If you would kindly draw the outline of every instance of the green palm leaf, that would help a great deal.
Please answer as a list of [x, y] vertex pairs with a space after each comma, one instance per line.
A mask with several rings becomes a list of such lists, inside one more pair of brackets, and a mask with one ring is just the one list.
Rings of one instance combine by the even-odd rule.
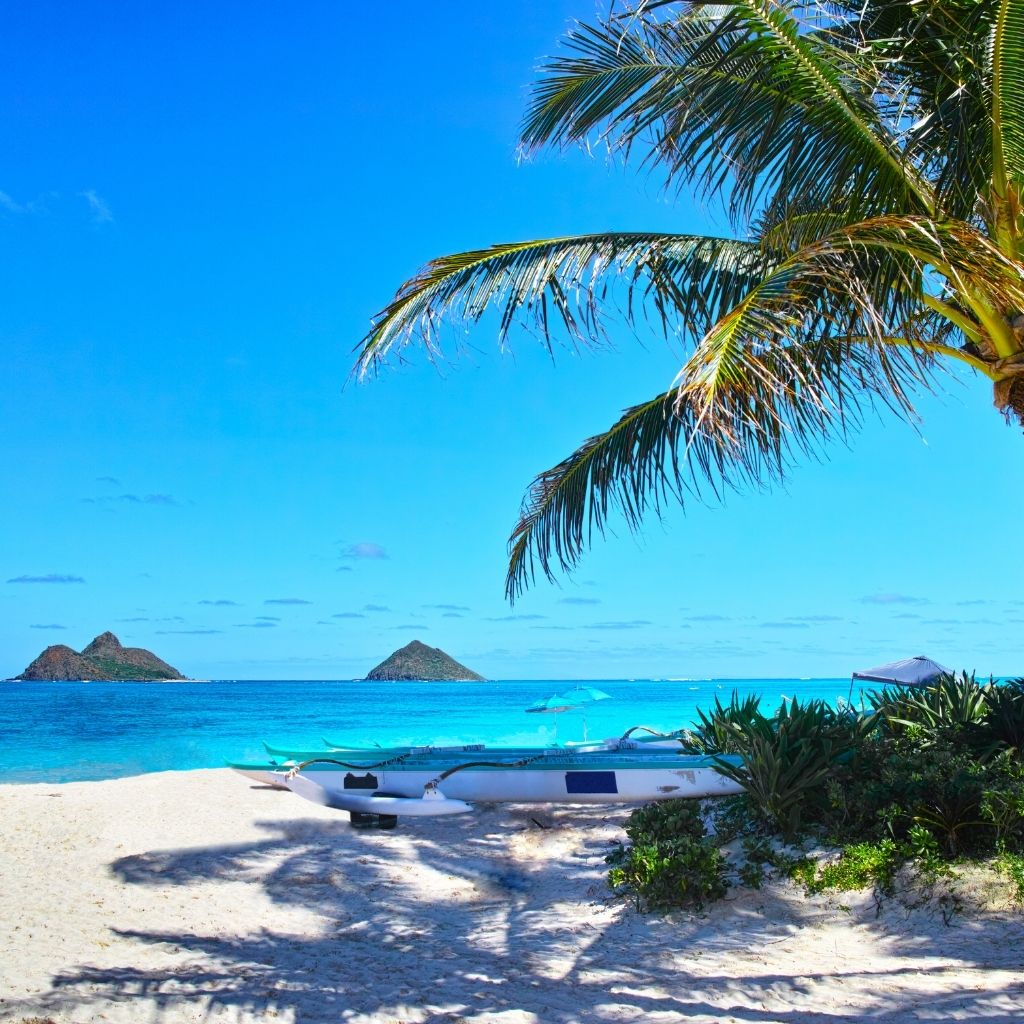
[[[681, 498], [684, 479], [679, 461], [680, 441], [685, 435], [685, 420], [675, 408], [676, 395], [674, 389], [630, 409], [606, 432], [589, 439], [571, 456], [536, 478], [524, 499], [522, 511], [509, 542], [510, 560], [505, 593], [511, 601], [534, 579], [536, 565], [553, 580], [556, 567], [572, 569], [595, 531], [602, 532], [612, 507], [620, 511], [635, 530], [650, 506], [659, 509], [667, 493]], [[716, 478], [709, 465], [704, 474], [713, 483]], [[702, 453], [699, 449], [692, 456], [699, 460]]]
[[695, 5], [664, 23], [642, 13], [628, 20], [612, 19], [595, 26], [580, 26], [565, 40], [570, 55], [549, 61], [526, 116], [521, 135], [525, 148], [582, 141], [599, 126], [608, 142], [628, 152], [644, 143], [647, 162], [664, 164], [668, 181], [685, 181], [706, 194], [715, 194], [731, 182], [730, 208], [736, 218], [745, 218], [768, 193], [778, 205], [827, 205], [841, 192], [847, 206], [855, 201], [862, 215], [894, 208], [923, 212], [931, 207], [930, 185], [902, 160], [896, 137], [871, 102], [878, 81], [873, 64], [854, 48], [835, 46], [829, 33], [806, 34], [790, 5], [767, 0], [748, 0], [720, 5]]
[[719, 4], [641, 0], [635, 6], [568, 33], [565, 53], [546, 64], [523, 123], [525, 149], [602, 141], [666, 175], [666, 186], [722, 199], [743, 237], [736, 240], [681, 234], [607, 232], [500, 245], [433, 260], [401, 288], [360, 345], [359, 368], [364, 371], [414, 340], [439, 353], [442, 323], [476, 321], [493, 309], [503, 340], [515, 322], [534, 326], [550, 348], [563, 335], [575, 344], [600, 345], [613, 309], [632, 325], [646, 316], [668, 335], [695, 344], [673, 388], [625, 411], [611, 429], [594, 437], [532, 484], [511, 538], [507, 593], [512, 599], [540, 572], [574, 567], [587, 543], [619, 513], [631, 529], [668, 502], [734, 487], [771, 485], [800, 457], [821, 456], [828, 441], [847, 437], [869, 409], [884, 407], [912, 420], [914, 391], [934, 386], [940, 358], [967, 364], [993, 380], [996, 405], [1024, 424], [1024, 0], [736, 0]]
[[1024, 0], [1002, 0], [992, 35], [992, 91], [993, 189], [1006, 210], [998, 228], [1011, 252], [1019, 253], [1024, 225], [1022, 218], [1024, 195], [1024, 90], [1020, 87], [1024, 77]]
[[512, 600], [534, 579], [537, 566], [547, 577], [574, 567], [595, 533], [603, 533], [613, 510], [635, 531], [648, 511], [660, 513], [668, 496], [683, 504], [686, 492], [699, 496], [705, 488], [717, 498], [725, 489], [776, 483], [800, 457], [820, 457], [828, 441], [845, 438], [862, 423], [864, 409], [880, 404], [906, 419], [914, 418], [912, 395], [916, 389], [933, 387], [937, 355], [971, 358], [947, 345], [945, 326], [920, 312], [917, 300], [921, 274], [938, 265], [968, 289], [988, 289], [992, 301], [1024, 303], [1024, 273], [968, 225], [889, 216], [849, 226], [780, 263], [709, 330], [681, 372], [679, 388], [628, 409], [608, 431], [590, 438], [571, 456], [534, 479], [509, 542], [510, 562], [505, 591]]
[[417, 340], [432, 353], [440, 352], [440, 328], [445, 319], [475, 322], [491, 307], [499, 311], [502, 338], [518, 319], [534, 325], [550, 348], [561, 327], [575, 343], [596, 344], [603, 339], [605, 312], [617, 283], [625, 317], [632, 323], [641, 309], [655, 316], [665, 329], [704, 330], [738, 299], [778, 257], [753, 243], [692, 235], [615, 232], [506, 244], [434, 259], [403, 285], [392, 302], [378, 315], [360, 347], [359, 368], [363, 372], [377, 365], [390, 351]]

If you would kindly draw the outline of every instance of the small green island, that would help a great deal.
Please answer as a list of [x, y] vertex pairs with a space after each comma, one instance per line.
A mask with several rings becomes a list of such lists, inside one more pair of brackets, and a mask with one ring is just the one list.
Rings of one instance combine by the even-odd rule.
[[417, 640], [413, 641], [396, 651], [367, 674], [366, 679], [395, 681], [404, 680], [445, 681], [485, 681], [484, 677], [469, 669], [438, 648], [433, 648]]
[[148, 650], [124, 647], [113, 632], [107, 631], [94, 638], [80, 653], [65, 645], [53, 645], [47, 648], [18, 676], [13, 679], [17, 681], [186, 681], [187, 677]]

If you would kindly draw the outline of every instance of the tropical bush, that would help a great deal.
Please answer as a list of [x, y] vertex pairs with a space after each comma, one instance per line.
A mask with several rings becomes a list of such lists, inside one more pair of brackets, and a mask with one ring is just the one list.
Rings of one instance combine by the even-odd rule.
[[986, 723], [993, 740], [1002, 746], [1016, 751], [1019, 757], [1024, 755], [1024, 679], [1017, 679], [992, 688], [988, 695], [988, 712]]
[[902, 849], [892, 839], [885, 839], [875, 843], [865, 842], [845, 847], [837, 860], [820, 866], [810, 859], [804, 859], [796, 863], [791, 873], [794, 878], [804, 884], [808, 892], [815, 893], [830, 890], [846, 891], [864, 888], [870, 885], [876, 886], [884, 892], [890, 890], [895, 875], [904, 858]]
[[974, 675], [963, 672], [960, 676], [946, 675], [928, 687], [900, 688], [894, 687], [868, 693], [866, 697], [884, 727], [894, 736], [912, 736], [923, 742], [933, 741], [952, 732], [966, 732], [980, 738], [984, 731], [975, 728], [987, 718], [994, 689], [992, 682], [984, 685], [978, 684]]
[[1014, 895], [1017, 901], [1024, 903], [1024, 855], [1010, 853], [1003, 851], [997, 860], [997, 866], [1010, 880], [1014, 888]]
[[760, 697], [756, 695], [741, 696], [734, 691], [728, 705], [723, 705], [716, 694], [712, 709], [708, 712], [697, 708], [697, 722], [693, 728], [683, 731], [681, 745], [686, 752], [704, 754], [724, 754], [739, 753], [737, 746], [739, 736], [748, 731], [762, 728], [766, 720], [760, 711]]
[[626, 827], [629, 843], [621, 845], [605, 859], [610, 866], [609, 884], [617, 891], [632, 898], [638, 909], [664, 910], [679, 907], [698, 909], [724, 895], [728, 887], [726, 876], [727, 864], [715, 840], [707, 835], [698, 804], [693, 801], [669, 800], [638, 809], [632, 813]]
[[[719, 719], [717, 725], [727, 751], [741, 756], [741, 762], [736, 764], [719, 757], [714, 760], [719, 772], [744, 786], [752, 810], [789, 839], [797, 833], [806, 814], [821, 797], [824, 782], [835, 773], [839, 764], [854, 752], [864, 727], [858, 719], [838, 713], [824, 701], [813, 700], [803, 704], [793, 700], [785, 703], [771, 719], [759, 714], [745, 717], [733, 715]], [[729, 710], [738, 706], [735, 696]]]
[[[684, 739], [687, 749], [713, 756], [719, 771], [745, 786], [744, 794], [719, 801], [714, 811], [716, 841], [708, 840], [697, 810], [680, 801], [645, 809], [631, 819], [634, 850], [617, 852], [615, 883], [634, 894], [652, 893], [639, 901], [651, 907], [677, 905], [699, 890], [699, 902], [713, 898], [712, 878], [725, 878], [725, 865], [711, 856], [713, 845], [741, 840], [742, 852], [728, 870], [739, 883], [758, 888], [770, 870], [801, 882], [810, 892], [872, 885], [885, 892], [902, 863], [913, 862], [920, 873], [935, 878], [960, 858], [994, 858], [1024, 901], [1024, 765], [1019, 718], [1024, 712], [1024, 681], [980, 683], [967, 672], [912, 690], [886, 689], [870, 695], [870, 711], [861, 715], [837, 712], [822, 701], [788, 702], [773, 716], [764, 716], [756, 699], [733, 696], [726, 705], [717, 699]], [[839, 858], [823, 866], [806, 857], [779, 850], [804, 838], [841, 848]]]

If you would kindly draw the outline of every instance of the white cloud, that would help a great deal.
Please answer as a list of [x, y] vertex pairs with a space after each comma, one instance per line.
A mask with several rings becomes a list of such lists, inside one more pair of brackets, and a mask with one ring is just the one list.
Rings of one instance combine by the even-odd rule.
[[364, 541], [348, 545], [342, 553], [342, 558], [360, 560], [387, 560], [389, 556], [384, 547], [376, 543]]
[[86, 200], [89, 206], [92, 217], [94, 223], [99, 224], [112, 223], [114, 218], [107, 202], [92, 189], [86, 189], [78, 194]]
[[25, 208], [14, 200], [9, 194], [4, 191], [0, 190], [0, 208], [12, 213], [20, 213], [25, 212]]

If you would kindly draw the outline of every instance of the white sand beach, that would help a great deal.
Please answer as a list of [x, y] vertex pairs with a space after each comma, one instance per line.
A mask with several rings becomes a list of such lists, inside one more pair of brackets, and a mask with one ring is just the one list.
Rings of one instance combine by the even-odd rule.
[[787, 885], [736, 891], [704, 915], [643, 916], [609, 896], [603, 854], [620, 836], [626, 809], [494, 807], [473, 816], [403, 824], [394, 832], [353, 830], [344, 816], [249, 783], [224, 769], [157, 774], [109, 782], [0, 787], [0, 1021], [46, 1018], [58, 1022], [355, 1022], [514, 1024], [521, 1022], [782, 1022], [982, 1020], [1007, 1023], [1024, 1019], [1024, 918], [1019, 911], [983, 911], [970, 905], [947, 925], [933, 903], [911, 910], [895, 899], [878, 906], [869, 892], [809, 899]]

